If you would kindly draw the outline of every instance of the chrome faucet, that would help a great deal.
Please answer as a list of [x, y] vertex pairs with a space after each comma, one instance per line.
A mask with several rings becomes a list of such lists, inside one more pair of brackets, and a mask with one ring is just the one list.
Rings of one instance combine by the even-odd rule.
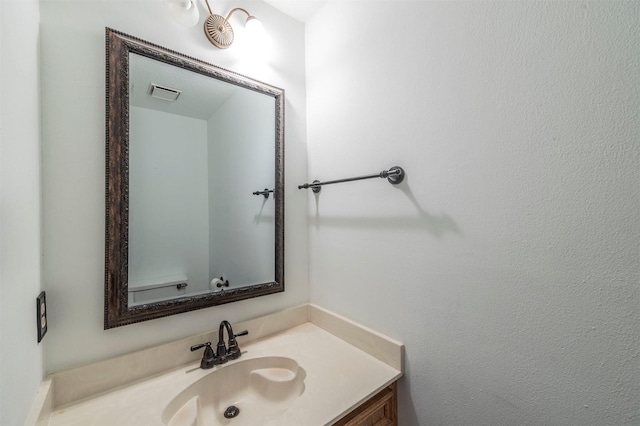
[[[237, 336], [243, 336], [248, 334], [247, 330], [234, 334], [231, 324], [225, 320], [220, 323], [219, 330], [219, 341], [218, 341], [215, 354], [211, 346], [211, 342], [208, 342], [191, 346], [190, 350], [193, 351], [203, 348], [205, 348], [200, 367], [203, 369], [209, 369], [216, 365], [226, 363], [227, 361], [237, 359], [242, 355], [236, 339]], [[224, 329], [226, 328], [229, 341], [227, 346], [224, 341]]]

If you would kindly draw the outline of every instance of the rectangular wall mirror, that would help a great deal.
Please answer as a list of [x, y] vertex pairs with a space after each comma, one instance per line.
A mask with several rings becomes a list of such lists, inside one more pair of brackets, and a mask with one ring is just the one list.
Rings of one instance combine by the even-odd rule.
[[108, 28], [106, 32], [106, 154], [105, 329], [217, 305], [284, 291], [284, 90], [274, 87]]

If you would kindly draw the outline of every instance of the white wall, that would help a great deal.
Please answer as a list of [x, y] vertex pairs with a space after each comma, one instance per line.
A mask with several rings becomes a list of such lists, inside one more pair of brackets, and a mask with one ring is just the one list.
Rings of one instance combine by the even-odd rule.
[[[139, 349], [212, 329], [223, 319], [233, 322], [279, 310], [308, 300], [307, 270], [306, 199], [293, 185], [306, 177], [306, 148], [303, 26], [261, 2], [253, 1], [233, 1], [234, 6], [244, 6], [261, 19], [274, 40], [274, 50], [266, 63], [253, 62], [241, 57], [233, 47], [225, 52], [210, 45], [203, 33], [201, 24], [187, 30], [172, 21], [162, 1], [68, 1], [44, 0], [41, 5], [42, 95], [43, 138], [44, 280], [48, 295], [50, 328], [45, 354], [45, 370], [49, 372]], [[286, 246], [286, 292], [104, 331], [103, 326], [104, 239], [105, 69], [104, 31], [105, 25], [286, 89], [286, 138], [288, 161], [286, 168]], [[230, 1], [217, 1], [214, 7], [224, 13], [232, 7]], [[234, 16], [231, 20], [240, 28], [242, 20]], [[205, 9], [203, 2], [200, 6], [202, 23]]]
[[41, 290], [41, 177], [38, 38], [39, 8], [38, 1], [0, 1], [0, 239], [0, 424], [10, 426], [24, 424], [28, 409], [42, 379], [42, 346], [37, 344], [35, 301]]
[[[256, 92], [243, 90], [237, 92], [215, 112], [208, 122], [210, 143], [209, 160], [211, 175], [210, 187], [211, 235], [210, 249], [211, 253], [210, 278], [222, 276], [230, 282], [230, 288], [273, 281], [275, 276], [275, 254], [272, 248], [275, 244], [274, 220], [275, 206], [273, 196], [266, 200], [261, 196], [253, 196], [253, 192], [267, 188], [273, 189], [275, 181], [275, 153], [273, 139], [275, 132], [275, 98]], [[235, 126], [228, 126], [235, 120], [243, 124]]]
[[409, 177], [397, 188], [381, 180], [326, 186], [317, 198], [309, 192], [311, 301], [393, 336], [406, 343], [406, 376], [400, 384], [400, 425], [476, 424], [637, 424], [640, 420], [640, 292], [640, 134], [639, 117], [640, 6], [639, 2], [458, 2], [378, 1], [374, 6], [352, 2], [331, 2], [306, 24], [309, 179], [328, 179], [372, 173], [396, 165], [404, 167]]
[[130, 287], [147, 283], [150, 279], [183, 275], [187, 277], [189, 292], [208, 290], [209, 262], [209, 204], [207, 124], [205, 120], [138, 107], [130, 107], [130, 135], [129, 156], [130, 162], [129, 185], [129, 243], [128, 274]]

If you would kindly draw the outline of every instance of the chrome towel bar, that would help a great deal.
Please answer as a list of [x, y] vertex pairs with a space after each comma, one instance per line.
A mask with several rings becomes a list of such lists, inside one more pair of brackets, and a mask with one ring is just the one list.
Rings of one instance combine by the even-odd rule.
[[386, 178], [391, 184], [396, 185], [402, 182], [405, 176], [405, 172], [400, 166], [394, 166], [388, 170], [384, 170], [378, 173], [364, 176], [340, 179], [330, 181], [322, 182], [315, 180], [311, 183], [307, 183], [298, 186], [298, 189], [306, 189], [311, 188], [314, 193], [319, 193], [321, 190], [321, 186], [326, 185], [367, 179], [376, 178]]
[[274, 190], [272, 189], [270, 190], [266, 188], [265, 187], [264, 191], [256, 191], [251, 194], [256, 195], [260, 195], [264, 196], [265, 200], [269, 198], [269, 194], [274, 192]]

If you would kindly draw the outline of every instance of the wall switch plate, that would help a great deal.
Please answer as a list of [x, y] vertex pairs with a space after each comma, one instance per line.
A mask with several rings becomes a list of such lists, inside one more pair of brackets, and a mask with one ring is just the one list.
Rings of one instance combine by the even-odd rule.
[[38, 340], [39, 344], [47, 331], [46, 301], [45, 291], [42, 291], [36, 300], [37, 322]]

